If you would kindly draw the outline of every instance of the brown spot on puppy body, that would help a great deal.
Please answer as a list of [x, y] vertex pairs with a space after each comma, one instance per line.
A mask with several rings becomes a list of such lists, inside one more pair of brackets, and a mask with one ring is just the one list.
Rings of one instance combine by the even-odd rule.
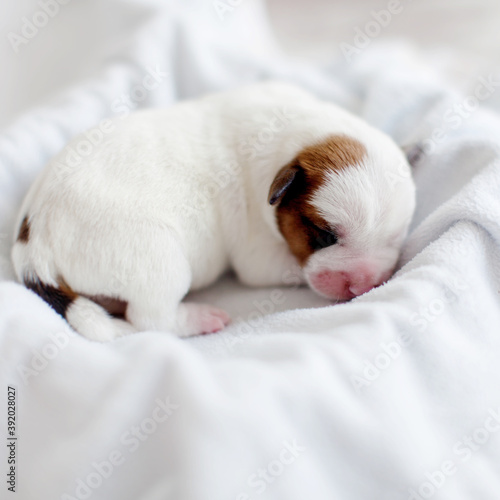
[[126, 315], [126, 311], [128, 304], [126, 301], [119, 299], [101, 295], [95, 296], [85, 296], [102, 307], [113, 317], [118, 318], [125, 319]]
[[32, 279], [25, 279], [24, 282], [25, 286], [37, 294], [46, 302], [60, 315], [64, 318], [66, 317], [66, 312], [69, 307], [78, 296], [61, 278], [58, 283], [59, 287], [55, 287], [42, 282], [37, 278]]
[[22, 243], [26, 243], [29, 241], [30, 231], [30, 223], [28, 217], [29, 216], [25, 216], [22, 221], [19, 231], [17, 239], [17, 241]]
[[288, 243], [291, 250], [301, 265], [305, 264], [310, 255], [317, 250], [335, 244], [337, 240], [334, 228], [329, 227], [327, 223], [317, 212], [310, 202], [313, 194], [326, 180], [326, 172], [338, 172], [350, 166], [360, 164], [366, 154], [366, 149], [363, 144], [353, 138], [342, 135], [333, 135], [318, 143], [303, 149], [292, 161], [281, 169], [276, 176], [270, 188], [269, 195], [269, 203], [273, 205], [277, 204], [276, 215], [279, 228]]
[[[60, 315], [66, 319], [66, 314], [69, 307], [80, 295], [72, 290], [62, 278], [59, 279], [57, 287], [43, 283], [38, 277], [33, 278], [26, 278], [23, 280], [26, 287], [34, 292], [46, 302]], [[102, 307], [112, 316], [118, 318], [125, 318], [126, 310], [128, 303], [122, 300], [100, 295], [95, 296], [81, 295], [91, 300]]]

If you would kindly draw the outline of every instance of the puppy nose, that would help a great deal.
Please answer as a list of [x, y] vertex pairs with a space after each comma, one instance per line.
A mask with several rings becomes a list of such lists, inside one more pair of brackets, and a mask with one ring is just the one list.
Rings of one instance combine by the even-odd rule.
[[350, 272], [338, 271], [324, 270], [316, 274], [311, 277], [311, 284], [314, 289], [320, 293], [333, 298], [341, 300], [348, 300], [367, 292], [373, 288], [381, 284], [383, 281], [377, 278], [378, 277], [366, 269], [360, 270], [357, 269]]
[[350, 282], [348, 285], [348, 289], [351, 294], [355, 297], [363, 294], [380, 285], [381, 283], [370, 280], [362, 281], [357, 280], [354, 282]]
[[354, 296], [359, 296], [382, 284], [384, 281], [380, 275], [374, 273], [374, 270], [367, 266], [361, 266], [360, 268], [350, 273], [347, 280], [348, 282], [347, 287], [350, 293]]

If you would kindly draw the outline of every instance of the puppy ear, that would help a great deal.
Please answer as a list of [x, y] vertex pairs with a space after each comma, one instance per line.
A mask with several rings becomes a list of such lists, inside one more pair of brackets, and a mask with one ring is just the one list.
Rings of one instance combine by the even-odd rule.
[[274, 205], [281, 201], [281, 200], [296, 178], [300, 168], [296, 163], [290, 163], [279, 170], [270, 187], [268, 198], [269, 205]]
[[401, 147], [406, 156], [409, 163], [414, 168], [416, 165], [424, 155], [425, 151], [421, 143], [413, 143]]

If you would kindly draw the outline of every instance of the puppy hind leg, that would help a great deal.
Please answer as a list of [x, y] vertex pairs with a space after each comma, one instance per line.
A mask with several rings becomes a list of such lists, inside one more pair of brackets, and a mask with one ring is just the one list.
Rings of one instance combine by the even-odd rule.
[[128, 304], [125, 315], [127, 321], [140, 331], [161, 331], [177, 333], [177, 312], [182, 299], [189, 289], [191, 278], [189, 266], [184, 256], [179, 251], [174, 257], [172, 249], [173, 245], [170, 245], [164, 249], [168, 262], [162, 263], [158, 261], [156, 266], [152, 261], [147, 263], [147, 269], [143, 269], [131, 278], [134, 287], [129, 290], [127, 300]]
[[229, 316], [224, 310], [205, 304], [176, 302], [171, 295], [168, 299], [163, 293], [155, 296], [151, 295], [147, 301], [141, 300], [129, 301], [126, 315], [127, 319], [134, 327], [140, 331], [150, 330], [171, 332], [183, 337], [216, 332], [224, 328], [231, 321]]
[[147, 271], [133, 278], [134, 290], [132, 297], [129, 294], [126, 315], [127, 320], [136, 328], [141, 331], [150, 330], [172, 332], [181, 337], [186, 337], [199, 334], [216, 332], [229, 323], [229, 316], [223, 311], [210, 305], [180, 302], [189, 290], [191, 279], [191, 272], [189, 264], [177, 242], [172, 239], [167, 246], [163, 247], [165, 262], [158, 258], [158, 265], [149, 265]]

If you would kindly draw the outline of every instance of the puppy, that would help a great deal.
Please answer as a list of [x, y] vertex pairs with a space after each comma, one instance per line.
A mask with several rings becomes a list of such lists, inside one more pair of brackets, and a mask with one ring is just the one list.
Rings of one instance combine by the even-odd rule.
[[[288, 84], [264, 83], [181, 103], [169, 108], [142, 111], [106, 124], [106, 132], [89, 131], [73, 140], [44, 170], [28, 192], [20, 213], [12, 256], [18, 279], [42, 298], [77, 331], [91, 340], [106, 341], [136, 330], [172, 331], [182, 337], [221, 330], [229, 321], [227, 313], [213, 306], [181, 301], [188, 291], [208, 286], [231, 267], [243, 284], [254, 286], [283, 286], [286, 276], [299, 265], [301, 281], [326, 298], [345, 301], [362, 294], [386, 281], [392, 274], [415, 207], [415, 189], [405, 155], [390, 138], [334, 104], [321, 101], [306, 92]], [[121, 313], [127, 321], [114, 317]]]

